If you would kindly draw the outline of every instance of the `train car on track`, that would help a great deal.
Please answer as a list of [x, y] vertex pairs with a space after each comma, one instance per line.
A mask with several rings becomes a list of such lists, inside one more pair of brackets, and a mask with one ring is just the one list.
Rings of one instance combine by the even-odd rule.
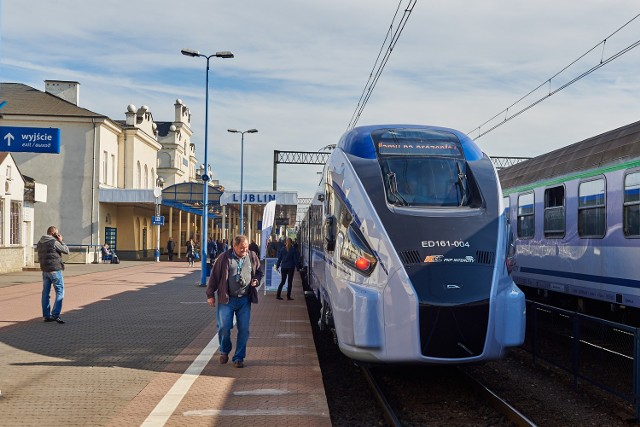
[[640, 271], [636, 265], [640, 257], [640, 162], [640, 122], [636, 122], [520, 163], [500, 171], [500, 180], [504, 191], [506, 211], [515, 230], [516, 262], [513, 279], [531, 298], [543, 298], [553, 304], [618, 321], [638, 323], [640, 319]]
[[501, 357], [507, 347], [520, 345], [524, 340], [525, 318], [525, 296], [511, 280], [508, 270], [509, 232], [496, 170], [490, 160], [467, 135], [451, 129], [417, 125], [379, 125], [356, 127], [343, 135], [325, 166], [319, 187], [298, 233], [310, 283], [322, 305], [320, 324], [321, 328], [334, 328], [338, 345], [344, 354], [354, 359], [368, 362], [455, 364], [485, 361]]

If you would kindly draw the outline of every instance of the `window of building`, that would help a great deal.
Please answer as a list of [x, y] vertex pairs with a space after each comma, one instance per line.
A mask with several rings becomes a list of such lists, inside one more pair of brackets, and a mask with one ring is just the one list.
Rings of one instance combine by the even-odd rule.
[[565, 234], [565, 190], [564, 186], [555, 187], [546, 189], [544, 195], [544, 236], [548, 238], [562, 238]]
[[108, 155], [107, 151], [103, 151], [102, 169], [102, 183], [107, 184], [108, 180]]
[[149, 181], [149, 177], [148, 168], [146, 164], [144, 167], [144, 188], [146, 189], [150, 188]]
[[12, 178], [12, 170], [11, 165], [7, 165], [6, 170], [6, 180], [11, 180]]
[[136, 182], [136, 188], [141, 188], [142, 171], [140, 162], [138, 160], [136, 171], [137, 171]]
[[640, 237], [640, 172], [634, 172], [626, 175], [624, 179], [624, 191], [623, 214], [623, 231], [625, 236], [634, 237]]
[[10, 245], [17, 245], [21, 244], [21, 206], [21, 202], [15, 201], [11, 201], [10, 214]]
[[534, 192], [518, 195], [517, 220], [517, 237], [525, 239], [529, 239], [534, 237], [535, 227]]
[[116, 185], [116, 165], [115, 156], [113, 153], [111, 156], [111, 185], [115, 187]]
[[581, 237], [603, 237], [606, 233], [606, 211], [605, 188], [605, 180], [603, 178], [593, 180], [580, 183], [578, 191], [578, 235]]

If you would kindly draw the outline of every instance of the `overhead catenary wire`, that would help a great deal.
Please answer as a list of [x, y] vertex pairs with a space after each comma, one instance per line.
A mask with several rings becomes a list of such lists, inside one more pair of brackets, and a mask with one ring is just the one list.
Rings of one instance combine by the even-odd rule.
[[346, 130], [352, 129], [357, 123], [385, 67], [396, 44], [417, 1], [418, 0], [409, 0], [409, 1], [395, 29], [394, 25], [401, 9], [404, 0], [400, 0], [397, 7], [390, 25], [377, 56], [362, 93]]
[[[569, 86], [631, 50], [640, 45], [640, 39], [634, 42], [622, 49], [607, 58], [604, 57], [606, 45], [607, 41], [639, 17], [639, 13], [608, 36], [549, 78], [513, 103], [490, 118], [469, 132], [470, 137], [475, 132], [479, 133], [474, 138], [478, 139], [532, 108], [553, 95]], [[551, 89], [551, 83], [553, 79], [557, 77], [586, 56], [596, 50], [601, 45], [602, 49], [599, 63], [593, 66], [554, 90], [549, 89], [548, 93], [510, 114], [508, 111], [548, 84]], [[505, 116], [501, 121], [485, 130], [481, 129], [503, 115]]]

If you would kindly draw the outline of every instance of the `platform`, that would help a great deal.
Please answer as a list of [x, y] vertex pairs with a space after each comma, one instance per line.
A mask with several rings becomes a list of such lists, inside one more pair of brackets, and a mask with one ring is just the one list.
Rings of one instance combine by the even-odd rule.
[[105, 264], [69, 265], [65, 272], [65, 296], [62, 314], [65, 324], [43, 323], [40, 306], [41, 281], [39, 272], [23, 272], [0, 275], [0, 419], [3, 426], [264, 426], [331, 426], [329, 412], [299, 274], [294, 282], [293, 301], [276, 300], [273, 292], [260, 296], [260, 303], [252, 306], [251, 330], [244, 369], [234, 368], [232, 364], [220, 365], [213, 309], [207, 305], [204, 288], [193, 286], [200, 278], [200, 269], [188, 267], [186, 262], [123, 262], [117, 265]]

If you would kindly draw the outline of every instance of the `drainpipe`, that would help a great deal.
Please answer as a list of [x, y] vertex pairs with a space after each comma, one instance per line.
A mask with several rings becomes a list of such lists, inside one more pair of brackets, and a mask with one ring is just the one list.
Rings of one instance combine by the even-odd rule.
[[96, 157], [97, 135], [97, 126], [95, 122], [95, 118], [92, 117], [93, 131], [93, 161], [92, 172], [91, 211], [91, 236], [90, 240], [91, 246], [94, 252], [94, 259], [93, 263], [96, 264], [98, 263], [97, 252], [94, 246], [94, 232], [95, 198], [95, 185], [96, 163]]

